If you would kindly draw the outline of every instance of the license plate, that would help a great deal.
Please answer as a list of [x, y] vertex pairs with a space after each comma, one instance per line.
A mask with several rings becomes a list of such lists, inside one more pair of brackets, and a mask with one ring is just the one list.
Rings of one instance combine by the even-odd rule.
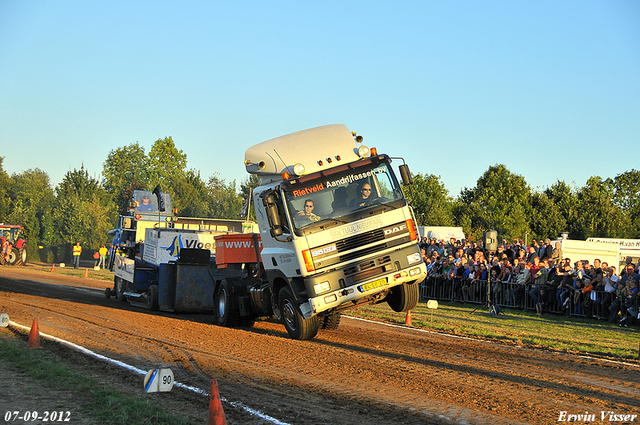
[[378, 280], [365, 284], [361, 286], [361, 291], [364, 292], [383, 286], [387, 284], [387, 278], [383, 278]]

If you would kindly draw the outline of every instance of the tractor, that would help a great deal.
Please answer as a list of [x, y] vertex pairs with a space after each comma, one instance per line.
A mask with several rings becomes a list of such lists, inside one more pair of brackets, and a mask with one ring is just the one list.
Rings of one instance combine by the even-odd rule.
[[0, 248], [1, 246], [0, 261], [0, 265], [13, 265], [17, 266], [22, 265], [26, 265], [27, 259], [27, 243], [23, 238], [23, 226], [0, 224]]

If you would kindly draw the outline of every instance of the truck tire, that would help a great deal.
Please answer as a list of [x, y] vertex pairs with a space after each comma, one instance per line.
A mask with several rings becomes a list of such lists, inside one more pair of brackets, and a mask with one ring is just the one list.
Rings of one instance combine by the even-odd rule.
[[314, 338], [317, 334], [319, 328], [318, 315], [314, 316], [306, 320], [300, 313], [296, 305], [295, 299], [289, 288], [285, 287], [281, 289], [279, 296], [279, 304], [282, 317], [282, 321], [288, 333], [293, 339], [302, 340], [308, 340]]
[[340, 322], [341, 317], [341, 313], [337, 312], [331, 312], [333, 313], [328, 313], [322, 318], [321, 325], [321, 329], [332, 330], [338, 329]]
[[147, 306], [150, 311], [156, 311], [159, 309], [158, 298], [158, 286], [156, 285], [150, 285], [148, 289], [147, 290]]
[[216, 321], [219, 326], [228, 327], [234, 327], [240, 325], [240, 320], [239, 311], [232, 309], [232, 296], [231, 287], [227, 280], [223, 279], [220, 284], [215, 296], [214, 302], [215, 316]]
[[126, 290], [126, 281], [125, 281], [119, 277], [115, 277], [114, 280], [114, 288], [115, 296], [118, 300], [122, 301], [126, 301], [126, 296], [125, 298], [124, 293]]
[[392, 288], [391, 292], [387, 295], [386, 300], [391, 309], [397, 312], [405, 312], [415, 308], [419, 300], [419, 286], [416, 282], [411, 284], [404, 283], [400, 285]]

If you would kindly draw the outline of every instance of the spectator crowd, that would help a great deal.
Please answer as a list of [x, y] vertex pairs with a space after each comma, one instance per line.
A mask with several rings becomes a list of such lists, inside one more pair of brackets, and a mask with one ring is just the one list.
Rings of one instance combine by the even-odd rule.
[[587, 260], [566, 258], [563, 254], [560, 242], [551, 243], [550, 239], [540, 240], [533, 239], [528, 247], [522, 240], [516, 239], [510, 244], [504, 238], [495, 253], [485, 253], [481, 242], [460, 241], [453, 238], [449, 241], [423, 238], [419, 244], [428, 272], [427, 278], [421, 283], [421, 297], [450, 301], [477, 303], [489, 302], [494, 305], [535, 311], [537, 315], [552, 313], [600, 319], [626, 326], [640, 322], [638, 308], [638, 285], [640, 278], [637, 266], [629, 256], [618, 274], [615, 266], [595, 259], [591, 265]]

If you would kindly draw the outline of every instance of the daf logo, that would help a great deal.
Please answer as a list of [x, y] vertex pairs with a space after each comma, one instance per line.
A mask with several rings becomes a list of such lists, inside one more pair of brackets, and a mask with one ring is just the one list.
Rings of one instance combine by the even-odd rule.
[[386, 236], [397, 233], [403, 231], [404, 231], [407, 229], [407, 225], [405, 224], [401, 225], [395, 226], [394, 227], [385, 229], [384, 233], [385, 235]]

